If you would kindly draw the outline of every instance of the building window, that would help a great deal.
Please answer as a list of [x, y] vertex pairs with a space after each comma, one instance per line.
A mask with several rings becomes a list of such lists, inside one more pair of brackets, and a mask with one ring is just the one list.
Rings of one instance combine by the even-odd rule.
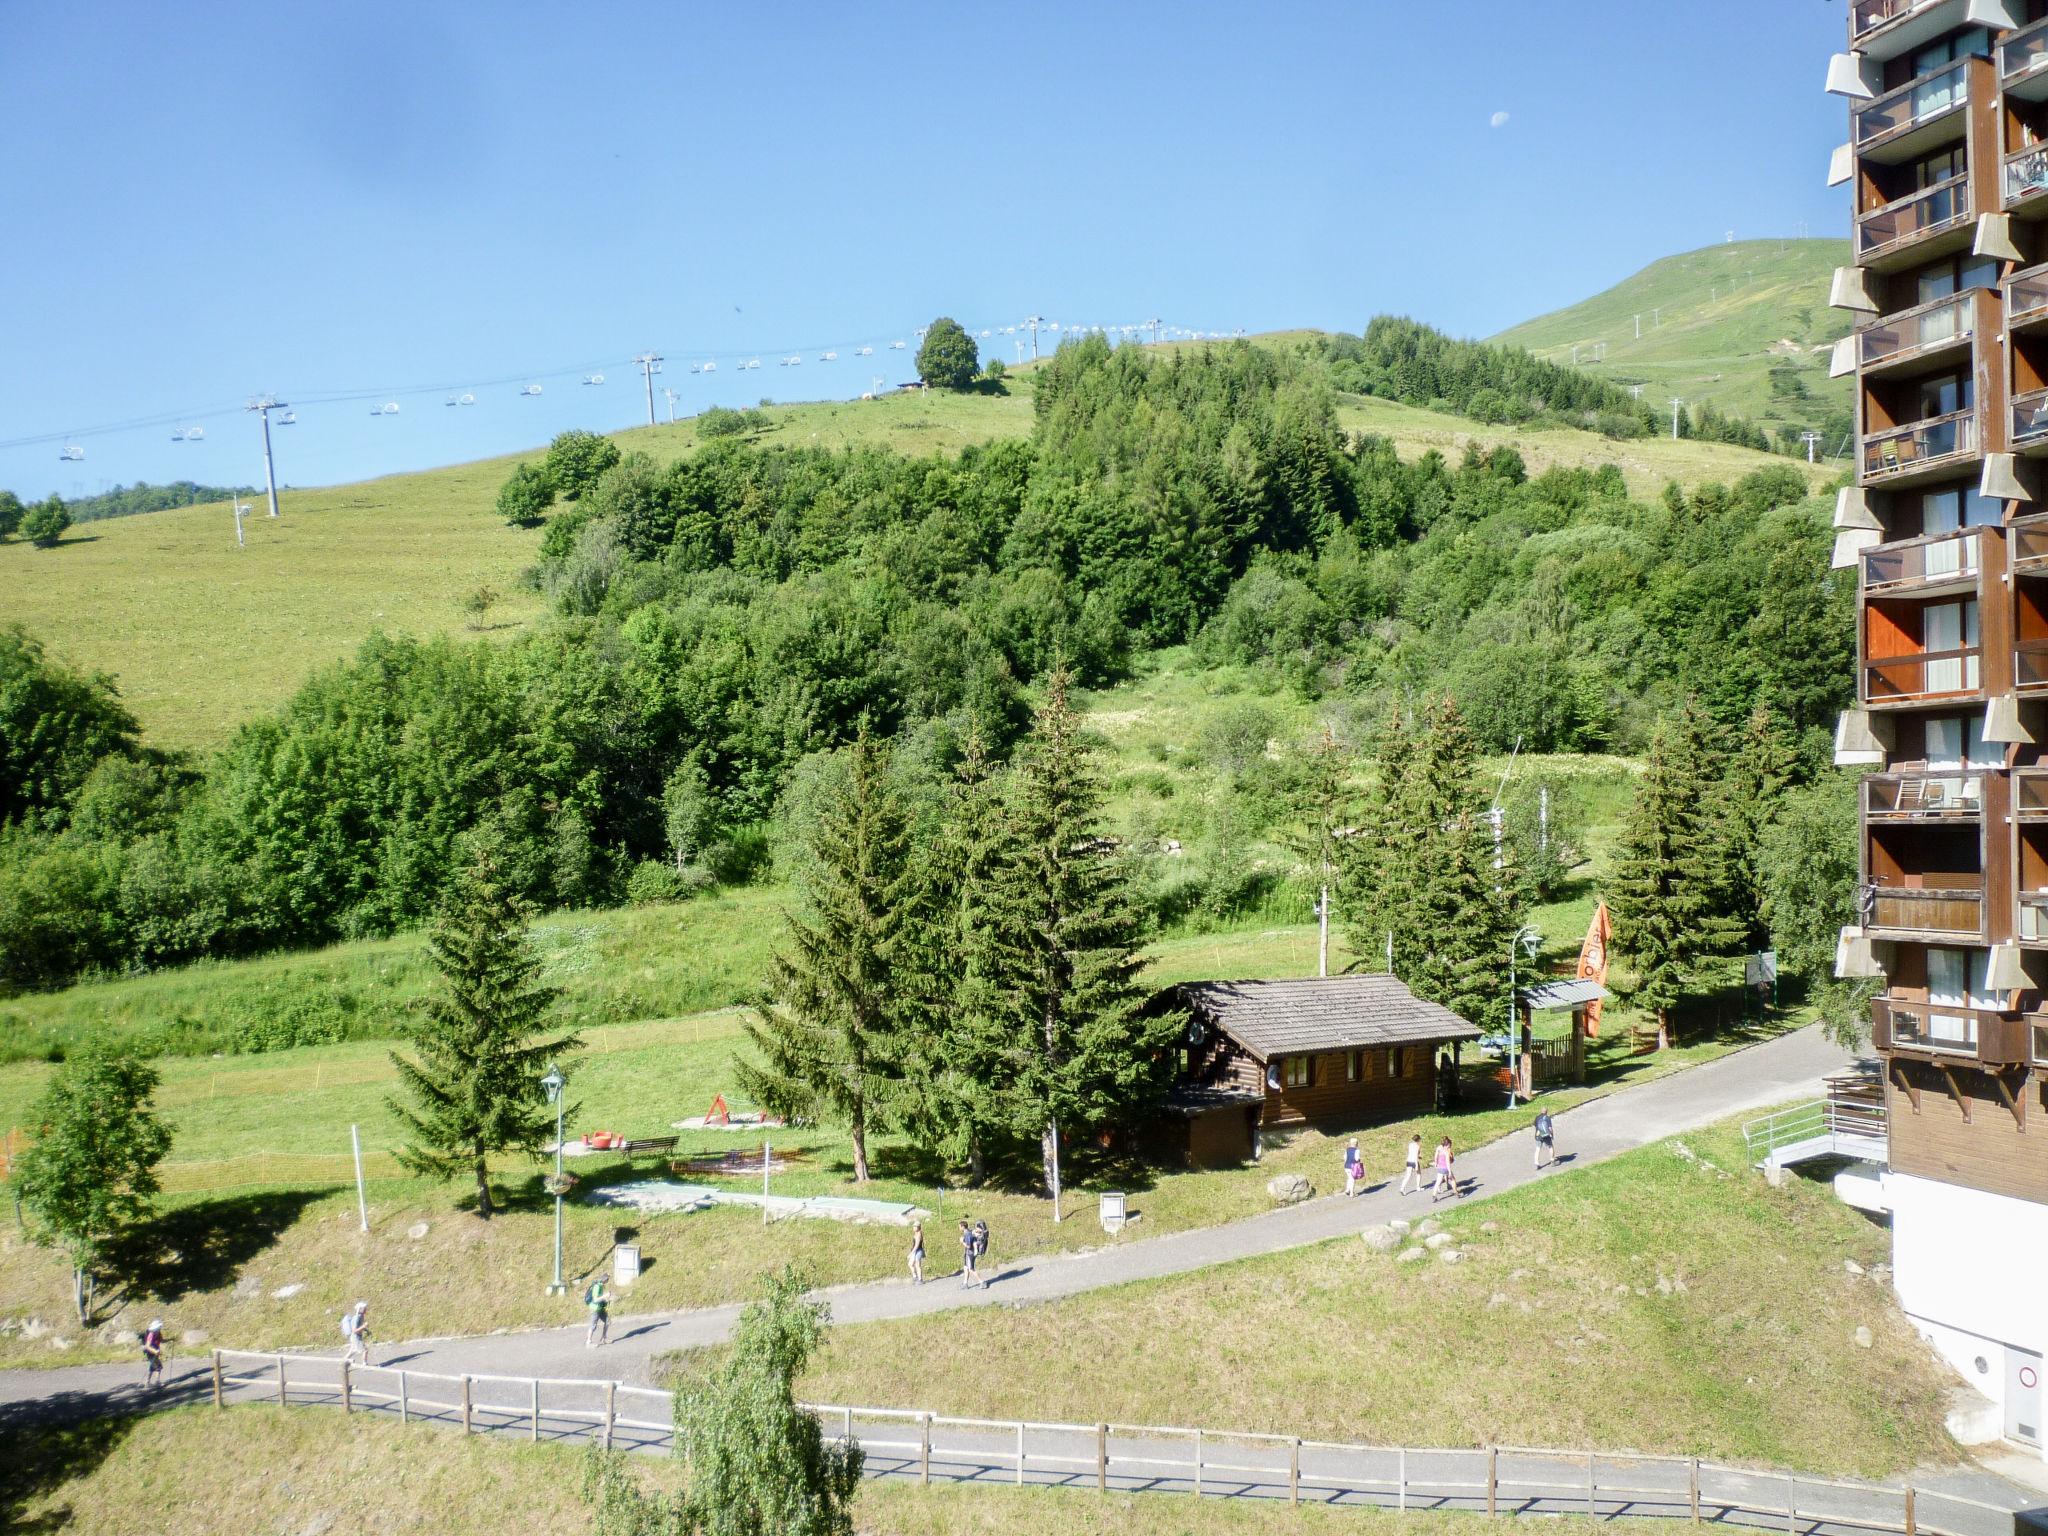
[[1283, 1085], [1288, 1088], [1306, 1088], [1313, 1085], [1313, 1057], [1298, 1056], [1286, 1059], [1283, 1070]]
[[1403, 1048], [1395, 1047], [1389, 1053], [1389, 1076], [1395, 1078], [1401, 1078], [1404, 1074]]

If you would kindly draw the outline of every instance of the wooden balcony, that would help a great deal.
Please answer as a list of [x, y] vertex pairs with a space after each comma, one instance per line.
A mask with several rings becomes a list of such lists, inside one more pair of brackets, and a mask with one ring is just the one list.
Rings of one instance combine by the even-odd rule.
[[1927, 598], [1949, 591], [1973, 593], [1977, 591], [1981, 546], [1978, 530], [1967, 530], [1874, 546], [1862, 553], [1861, 584], [1865, 595], [1908, 595]]
[[2013, 813], [2016, 820], [2022, 823], [2048, 823], [2048, 769], [2021, 769], [2013, 774]]
[[2038, 697], [2048, 692], [2048, 641], [2020, 641], [2014, 648], [2014, 679], [2016, 691], [2026, 697]]
[[1865, 822], [1939, 822], [1980, 820], [1983, 813], [1983, 774], [1975, 772], [1913, 774], [1872, 774], [1861, 779]]
[[1953, 1060], [1994, 1067], [2026, 1062], [2030, 1041], [2028, 1021], [2014, 1015], [1985, 1008], [1877, 998], [1872, 1003], [1872, 1045], [1880, 1051], [1932, 1060]]
[[1979, 455], [1979, 436], [1975, 410], [1964, 410], [1866, 434], [1861, 441], [1860, 467], [1864, 483], [1872, 485], [1901, 485], [1956, 472]]
[[[1858, 216], [1856, 220], [1856, 251], [1859, 265], [1897, 269], [1910, 252], [1914, 259], [1932, 258], [1947, 249], [1967, 246], [1975, 214], [1968, 177], [1959, 175], [1911, 193]], [[1936, 245], [1936, 238], [1945, 235], [1953, 237]], [[2008, 167], [2007, 186], [2012, 184], [2012, 171]]]
[[1908, 653], [1900, 656], [1867, 659], [1863, 666], [1863, 702], [1873, 707], [1911, 705], [1949, 700], [1974, 700], [1981, 691], [1981, 650], [1977, 646], [1950, 650]]
[[1880, 884], [1869, 887], [1869, 912], [1864, 924], [1875, 937], [1917, 939], [1983, 938], [1984, 930], [1984, 900], [1980, 876], [1978, 885], [1971, 887], [1952, 884], [1939, 887], [1912, 887]]
[[1963, 0], [1854, 0], [1850, 7], [1849, 26], [1850, 46], [1875, 61], [1888, 60], [1962, 25], [1966, 7]]
[[2048, 325], [2048, 263], [2021, 271], [2008, 280], [2003, 289], [2004, 311], [2008, 333], [2025, 334]]
[[2048, 20], [2006, 34], [1999, 47], [1999, 68], [2003, 93], [2011, 100], [2048, 100]]
[[1863, 376], [1925, 371], [1969, 356], [1974, 333], [1975, 305], [1973, 293], [1954, 295], [1880, 318], [1857, 332], [1858, 362]]
[[1931, 71], [1858, 106], [1852, 113], [1852, 138], [1858, 154], [1866, 159], [1892, 163], [1926, 154], [1943, 145], [1963, 139], [1966, 128], [1964, 115], [1969, 103], [1970, 61], [1967, 57]]

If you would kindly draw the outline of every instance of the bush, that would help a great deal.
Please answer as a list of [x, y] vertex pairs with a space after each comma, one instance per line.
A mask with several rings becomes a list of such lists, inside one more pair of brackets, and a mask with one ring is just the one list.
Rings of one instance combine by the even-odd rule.
[[545, 470], [523, 463], [518, 464], [499, 492], [495, 509], [511, 526], [535, 526], [541, 522], [554, 499], [554, 487]]
[[675, 902], [684, 896], [683, 878], [671, 863], [655, 860], [644, 860], [634, 868], [626, 883], [625, 895], [628, 905], [647, 906]]
[[39, 547], [49, 547], [55, 544], [70, 525], [71, 518], [61, 498], [54, 494], [45, 501], [29, 509], [20, 517], [19, 530], [21, 535]]
[[603, 474], [619, 462], [621, 455], [617, 445], [607, 438], [587, 431], [573, 429], [560, 434], [551, 442], [543, 468], [548, 482], [564, 500], [576, 501], [592, 488]]
[[699, 438], [716, 438], [743, 435], [748, 429], [749, 424], [746, 413], [725, 407], [713, 406], [698, 415], [696, 426]]

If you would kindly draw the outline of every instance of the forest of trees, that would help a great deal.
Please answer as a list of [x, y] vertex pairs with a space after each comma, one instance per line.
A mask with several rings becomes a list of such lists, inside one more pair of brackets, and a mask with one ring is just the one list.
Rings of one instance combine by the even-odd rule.
[[[393, 931], [423, 922], [439, 905], [471, 833], [491, 834], [508, 892], [539, 909], [667, 897], [765, 872], [778, 826], [816, 789], [815, 760], [866, 733], [890, 744], [898, 771], [941, 793], [975, 737], [992, 764], [1007, 762], [1056, 658], [1084, 688], [1118, 681], [1146, 649], [1183, 643], [1370, 721], [1449, 696], [1477, 750], [1640, 750], [1687, 699], [1723, 731], [1765, 706], [1809, 775], [1851, 684], [1853, 582], [1828, 572], [1828, 517], [1788, 467], [1639, 502], [1614, 469], [1531, 474], [1508, 448], [1399, 463], [1389, 444], [1337, 426], [1330, 359], [1243, 344], [1168, 354], [1093, 340], [1065, 345], [1038, 373], [1032, 437], [918, 460], [873, 447], [836, 453], [723, 438], [666, 467], [595, 438], [525, 474], [517, 515], [546, 521], [534, 576], [554, 616], [511, 645], [375, 636], [204, 758], [150, 751], [110, 682], [69, 672], [19, 631], [0, 637], [0, 986], [49, 987], [74, 977]], [[1605, 385], [1586, 383], [1575, 409], [1606, 409]], [[1555, 385], [1535, 363], [1518, 389]], [[1245, 799], [1270, 825], [1272, 797]]]

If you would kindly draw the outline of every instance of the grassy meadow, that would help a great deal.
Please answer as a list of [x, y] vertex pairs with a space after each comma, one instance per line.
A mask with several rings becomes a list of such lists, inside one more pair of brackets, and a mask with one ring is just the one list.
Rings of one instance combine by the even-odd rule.
[[[544, 602], [520, 578], [538, 557], [540, 530], [507, 527], [493, 512], [497, 491], [519, 455], [340, 486], [287, 491], [276, 522], [258, 513], [247, 521], [247, 548], [235, 547], [231, 512], [224, 502], [80, 524], [52, 550], [0, 541], [0, 623], [21, 622], [64, 662], [113, 675], [153, 744], [198, 749], [218, 745], [245, 719], [286, 699], [313, 669], [348, 656], [374, 630], [421, 636], [473, 632], [462, 600], [484, 584], [501, 594], [477, 633], [498, 642], [518, 636], [542, 616]], [[1406, 459], [1433, 449], [1457, 458], [1468, 442], [1512, 441], [1532, 467], [1619, 465], [1636, 495], [1653, 495], [1668, 481], [1731, 480], [1779, 459], [1724, 445], [1651, 439], [1622, 443], [1571, 428], [1499, 428], [1386, 401], [1344, 396], [1338, 414], [1345, 427], [1389, 436]], [[1032, 424], [1032, 369], [1012, 370], [1003, 394], [891, 394], [878, 400], [774, 406], [759, 443], [835, 448], [878, 443], [908, 454], [954, 452], [971, 443], [1026, 435]], [[621, 448], [667, 462], [696, 445], [694, 422], [615, 433]]]
[[803, 1389], [813, 1400], [914, 1406], [954, 1415], [1184, 1425], [1195, 1403], [1205, 1426], [1387, 1444], [1597, 1446], [1767, 1462], [1838, 1474], [1879, 1475], [1955, 1456], [1943, 1428], [1948, 1379], [1894, 1303], [1887, 1281], [1865, 1272], [1887, 1258], [1886, 1232], [1836, 1200], [1824, 1181], [1772, 1189], [1747, 1169], [1738, 1127], [1730, 1124], [1437, 1214], [1464, 1262], [1406, 1264], [1350, 1239], [1027, 1308], [999, 1308], [840, 1328]]
[[[433, 1536], [499, 1536], [515, 1509], [522, 1529], [586, 1529], [591, 1516], [580, 1495], [584, 1453], [569, 1446], [527, 1444], [510, 1437], [472, 1437], [313, 1407], [282, 1411], [251, 1405], [221, 1413], [204, 1406], [133, 1419], [94, 1421], [65, 1430], [0, 1430], [0, 1525], [19, 1530], [148, 1531], [155, 1536], [215, 1536], [219, 1531], [429, 1533]], [[930, 1486], [891, 1481], [864, 1483], [853, 1511], [859, 1536], [1104, 1536], [1144, 1528], [1190, 1536], [1378, 1536], [1420, 1521], [1432, 1536], [1468, 1536], [1495, 1523], [1463, 1513], [1407, 1513], [1155, 1494], [1135, 1495], [1044, 1488]], [[1654, 1523], [1637, 1520], [1588, 1521], [1569, 1517], [1545, 1521], [1545, 1529], [1577, 1536], [1597, 1530], [1614, 1536], [1645, 1536]], [[635, 1456], [630, 1464], [649, 1486], [675, 1487], [678, 1469], [671, 1460]]]
[[[1769, 369], [1790, 364], [1812, 399], [1844, 409], [1849, 405], [1852, 380], [1828, 378], [1828, 347], [1851, 327], [1848, 315], [1827, 306], [1832, 269], [1849, 262], [1849, 246], [1840, 239], [1735, 241], [1664, 259], [1580, 303], [1525, 322], [1495, 336], [1494, 341], [1524, 347], [1553, 362], [1570, 363], [1577, 344], [1580, 366], [1621, 385], [1643, 384], [1646, 398], [1661, 408], [1673, 395], [1762, 422], [1780, 418], [1780, 407], [1795, 403], [1773, 393]], [[1604, 360], [1592, 361], [1590, 343], [1606, 342]], [[1635, 316], [1642, 316], [1642, 336], [1635, 336]]]

